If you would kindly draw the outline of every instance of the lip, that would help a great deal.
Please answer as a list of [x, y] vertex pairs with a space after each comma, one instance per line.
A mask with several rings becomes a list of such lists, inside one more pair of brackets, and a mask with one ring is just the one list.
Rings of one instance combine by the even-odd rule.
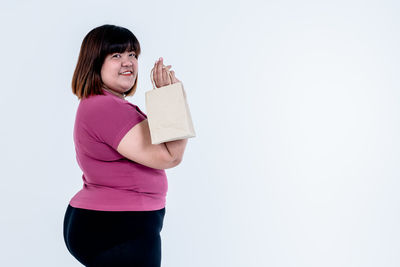
[[126, 70], [125, 70], [119, 73], [120, 74], [125, 73], [123, 72], [128, 72], [128, 71], [132, 73], [133, 75], [133, 70], [128, 70], [130, 69]]
[[[128, 76], [133, 76], [133, 74], [134, 74], [132, 70], [127, 70], [125, 71], [124, 71], [120, 73], [119, 74], [123, 76], [130, 77]], [[130, 71], [132, 73], [128, 74], [124, 74], [122, 73], [127, 71]]]

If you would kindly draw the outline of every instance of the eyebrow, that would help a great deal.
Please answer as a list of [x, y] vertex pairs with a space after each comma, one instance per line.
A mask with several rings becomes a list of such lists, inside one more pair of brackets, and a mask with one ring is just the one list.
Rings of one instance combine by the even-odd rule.
[[136, 54], [136, 52], [132, 50], [132, 51], [118, 52], [114, 52], [109, 55], [120, 54], [127, 52], [130, 53], [134, 52], [132, 53]]

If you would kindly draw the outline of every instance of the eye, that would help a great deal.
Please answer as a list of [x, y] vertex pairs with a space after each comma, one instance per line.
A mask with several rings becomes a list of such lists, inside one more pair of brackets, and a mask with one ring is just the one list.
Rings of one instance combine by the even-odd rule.
[[137, 58], [137, 55], [134, 53], [132, 53], [128, 56], [135, 56], [133, 57]]
[[115, 54], [111, 57], [115, 57], [120, 56], [120, 54]]

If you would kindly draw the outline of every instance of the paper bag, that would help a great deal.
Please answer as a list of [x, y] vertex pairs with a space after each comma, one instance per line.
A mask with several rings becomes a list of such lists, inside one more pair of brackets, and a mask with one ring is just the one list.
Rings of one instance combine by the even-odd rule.
[[[153, 90], [147, 91], [145, 94], [145, 101], [147, 117], [149, 126], [152, 144], [159, 144], [165, 142], [195, 137], [195, 133], [190, 112], [182, 82], [180, 82], [157, 88], [155, 85], [153, 78], [153, 71], [151, 71], [151, 78], [153, 86]], [[171, 75], [168, 70], [168, 72], [172, 81]]]

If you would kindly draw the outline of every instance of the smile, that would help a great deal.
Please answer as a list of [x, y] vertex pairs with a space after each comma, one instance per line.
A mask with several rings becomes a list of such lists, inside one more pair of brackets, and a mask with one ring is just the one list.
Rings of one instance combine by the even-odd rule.
[[133, 73], [129, 72], [127, 73], [123, 73], [119, 75], [128, 76], [133, 76]]

